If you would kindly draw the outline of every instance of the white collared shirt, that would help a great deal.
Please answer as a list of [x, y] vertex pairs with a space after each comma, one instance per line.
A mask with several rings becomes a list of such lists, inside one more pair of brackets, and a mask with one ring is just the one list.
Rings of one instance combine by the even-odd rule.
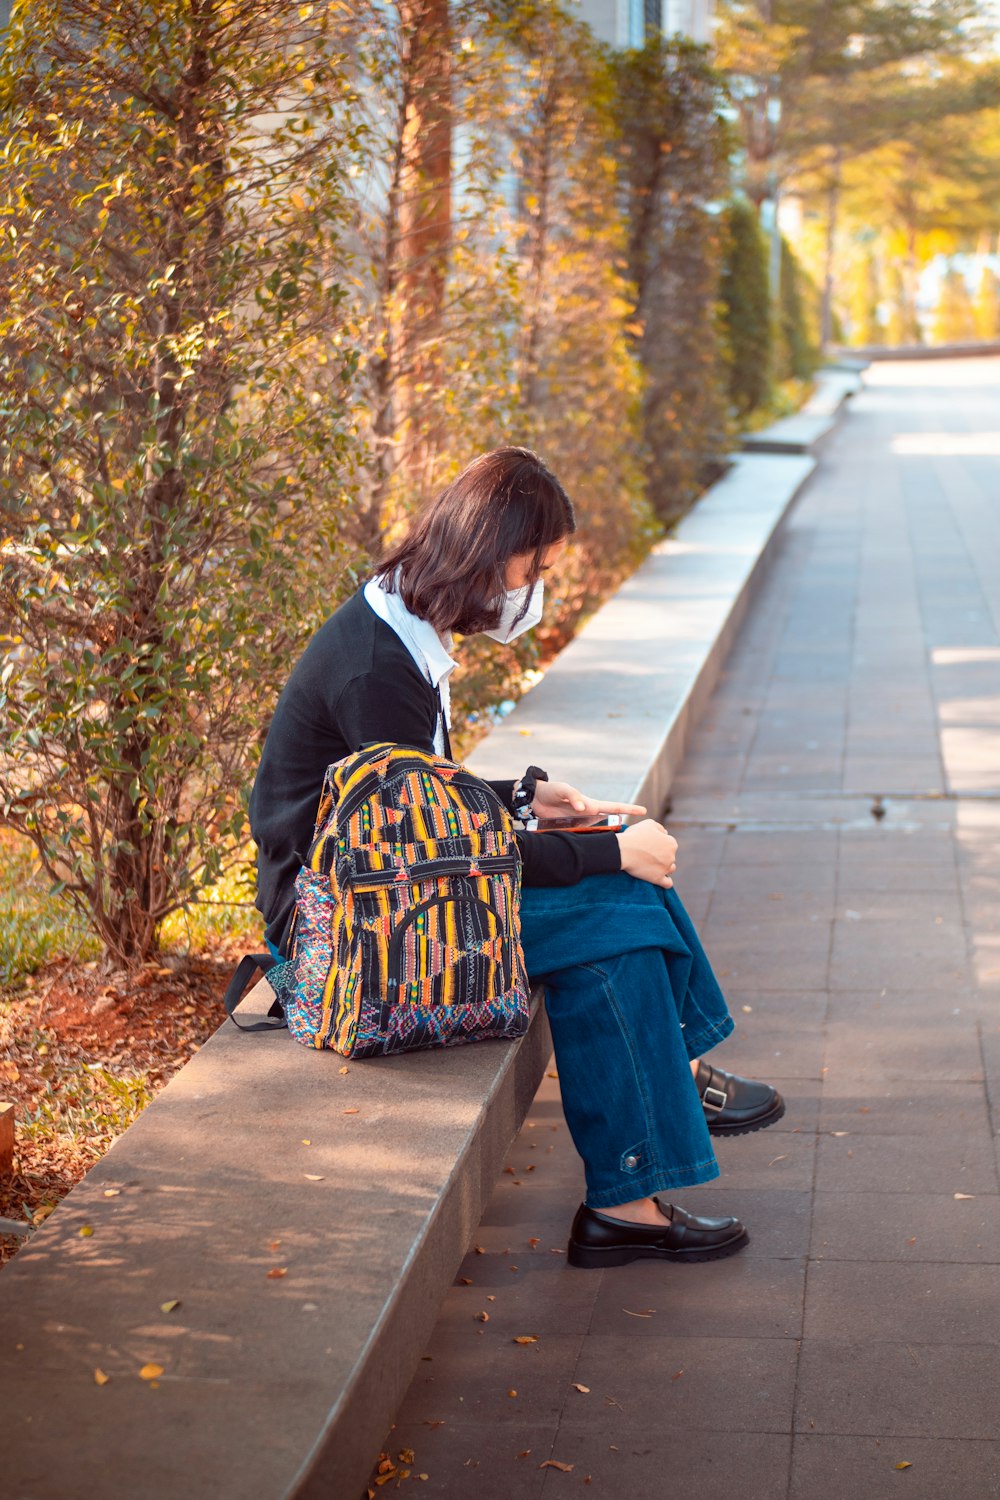
[[394, 631], [408, 650], [424, 676], [440, 693], [444, 721], [439, 717], [435, 727], [434, 748], [438, 755], [445, 754], [445, 725], [450, 729], [450, 675], [458, 664], [449, 654], [452, 647], [452, 636], [442, 639], [431, 623], [415, 615], [408, 610], [399, 594], [385, 591], [380, 577], [376, 576], [366, 584], [363, 591], [365, 600], [376, 614]]

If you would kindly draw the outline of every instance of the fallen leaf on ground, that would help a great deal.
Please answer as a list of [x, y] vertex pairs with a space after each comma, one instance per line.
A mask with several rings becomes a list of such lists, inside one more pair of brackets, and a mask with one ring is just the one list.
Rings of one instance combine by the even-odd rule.
[[974, 1199], [975, 1195], [959, 1192], [955, 1192], [954, 1197], [955, 1201], [960, 1201]]
[[431, 1429], [435, 1429], [445, 1425], [444, 1419], [436, 1419], [432, 1420], [425, 1420], [423, 1424], [427, 1426]]
[[348, 1108], [341, 1111], [345, 1115], [354, 1115], [360, 1112], [358, 1108]]
[[512, 1388], [507, 1391], [507, 1396], [512, 1399], [517, 1397], [517, 1390]]
[[302, 1144], [307, 1145], [311, 1145], [311, 1139], [303, 1138], [302, 1140]]
[[636, 1311], [622, 1308], [622, 1310], [628, 1315], [638, 1317], [646, 1318], [650, 1317], [655, 1313], [656, 1309], [651, 1309]]
[[830, 1133], [836, 1137], [842, 1137], [848, 1135], [849, 1133], [845, 1131], [835, 1131]]
[[590, 1394], [590, 1388], [583, 1384], [574, 1382], [572, 1384], [574, 1389], [581, 1393], [586, 1394]]
[[105, 1189], [103, 1195], [106, 1199], [120, 1195], [121, 1190], [117, 1189]]
[[475, 1254], [482, 1255], [487, 1253], [485, 1247], [477, 1245], [473, 1247]]
[[164, 1368], [154, 1363], [150, 1363], [143, 1366], [139, 1372], [140, 1378], [151, 1381], [156, 1379], [164, 1373]]
[[901, 1461], [894, 1464], [893, 1468], [898, 1471], [900, 1470], [904, 1470], [912, 1466], [911, 1461]]
[[546, 1073], [546, 1077], [552, 1079], [558, 1079], [559, 1074], [555, 1071], [551, 1071]]
[[460, 1284], [468, 1286], [474, 1285], [473, 1284], [472, 1278], [464, 1277], [460, 1279]]
[[521, 1336], [515, 1336], [513, 1340], [516, 1344], [523, 1345], [533, 1344], [538, 1342], [538, 1336], [533, 1336], [523, 1335]]
[[94, 1233], [93, 1227], [89, 1225], [83, 1225], [79, 1231], [79, 1237], [92, 1237]]
[[403, 1464], [408, 1465], [414, 1462], [415, 1456], [414, 1449], [407, 1448], [400, 1451], [398, 1455], [398, 1461]]
[[528, 1241], [529, 1247], [533, 1249], [537, 1247], [540, 1242], [540, 1239], [536, 1237], [531, 1237]]
[[349, 1074], [349, 1067], [345, 1065], [339, 1069], [339, 1074], [344, 1075]]
[[554, 1460], [547, 1460], [538, 1465], [539, 1469], [549, 1468], [553, 1468], [566, 1473], [570, 1472], [574, 1469], [574, 1464], [568, 1464]]
[[103, 1386], [109, 1382], [110, 1377], [99, 1368], [95, 1368], [93, 1375], [94, 1382], [99, 1386]]
[[742, 1011], [748, 1014], [752, 1013], [752, 1007], [749, 1005], [742, 1005]]
[[166, 1314], [175, 1310], [182, 1305], [179, 1299], [173, 1299], [160, 1304], [160, 1311]]
[[532, 1450], [528, 1449], [521, 1451], [515, 1455], [515, 1459], [523, 1459], [531, 1455]]
[[483, 1311], [477, 1315], [478, 1321], [485, 1323], [490, 1320], [488, 1312]]
[[303, 1174], [306, 1180], [313, 1181], [320, 1181], [325, 1180], [322, 1175], [312, 1174]]
[[682, 1377], [684, 1373], [684, 1369], [681, 1369], [674, 1373], [674, 1374], [671, 1378], [672, 1380], [676, 1380]]
[[266, 1273], [268, 1279], [276, 1279], [284, 1277], [287, 1273], [287, 1268], [280, 1268], [276, 1267], [271, 1269]]
[[768, 1162], [768, 1166], [775, 1164], [781, 1160], [786, 1159], [787, 1154], [783, 1154], [775, 1157]]

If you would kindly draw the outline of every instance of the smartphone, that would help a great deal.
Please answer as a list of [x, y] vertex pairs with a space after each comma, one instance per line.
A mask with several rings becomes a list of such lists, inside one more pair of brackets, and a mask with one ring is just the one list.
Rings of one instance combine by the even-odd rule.
[[625, 826], [625, 816], [618, 814], [596, 814], [591, 817], [577, 813], [558, 818], [533, 818], [525, 821], [524, 827], [530, 831], [590, 832], [615, 830]]

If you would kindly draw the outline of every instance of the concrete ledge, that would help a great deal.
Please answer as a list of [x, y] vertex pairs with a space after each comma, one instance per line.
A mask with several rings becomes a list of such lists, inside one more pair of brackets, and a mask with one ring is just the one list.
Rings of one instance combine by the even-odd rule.
[[[223, 1026], [38, 1231], [0, 1278], [4, 1495], [11, 1500], [178, 1500], [355, 1500], [362, 1487], [545, 1067], [551, 1046], [544, 1014], [538, 1006], [525, 1039], [341, 1066], [335, 1055], [307, 1053], [282, 1033], [249, 1037]], [[708, 696], [788, 508], [815, 465], [812, 458], [744, 455], [625, 586], [591, 621], [540, 683], [470, 759], [482, 773], [511, 774], [532, 759], [599, 795], [645, 802], [653, 812], [662, 810], [689, 731]], [[243, 1005], [262, 1014], [271, 994], [262, 982]], [[149, 1363], [163, 1367], [155, 1389], [138, 1374]]]
[[986, 357], [1000, 355], [1000, 341], [984, 342], [971, 341], [950, 344], [934, 345], [869, 346], [841, 351], [839, 361], [843, 363], [852, 358], [866, 362], [882, 361], [969, 358]]
[[[441, 1299], [470, 1240], [552, 1053], [547, 1020], [537, 1004], [529, 1034], [517, 1044], [497, 1042], [355, 1064], [303, 1049], [282, 1032], [247, 1037], [227, 1024], [173, 1080], [4, 1271], [0, 1283], [3, 1491], [8, 1500], [178, 1500], [275, 1500], [279, 1497], [356, 1500], [432, 1330]], [[265, 1012], [271, 993], [261, 984], [243, 1010]], [[164, 1367], [155, 1391], [138, 1374], [149, 1362]], [[176, 1299], [180, 1307], [165, 1315], [160, 1304]], [[98, 1387], [95, 1368], [111, 1378]]]
[[744, 451], [775, 454], [803, 454], [816, 452], [823, 440], [835, 427], [844, 403], [862, 387], [860, 371], [856, 369], [825, 368], [817, 374], [815, 391], [799, 412], [776, 422], [758, 432], [744, 435], [740, 442]]

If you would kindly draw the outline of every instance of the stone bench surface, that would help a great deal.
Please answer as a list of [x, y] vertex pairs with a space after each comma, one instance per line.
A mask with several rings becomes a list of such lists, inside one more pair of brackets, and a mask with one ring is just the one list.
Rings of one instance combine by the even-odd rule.
[[[134, 1492], [146, 1500], [284, 1500], [287, 1496], [355, 1500], [409, 1381], [448, 1287], [544, 1070], [551, 1046], [544, 1014], [537, 1005], [525, 1039], [346, 1064], [334, 1054], [309, 1053], [282, 1032], [248, 1036], [225, 1024], [181, 1071], [0, 1275], [0, 1409], [3, 1413], [3, 1484], [5, 1500], [111, 1500]], [[538, 684], [469, 759], [481, 775], [510, 775], [532, 760], [593, 793], [662, 809], [693, 718], [709, 693], [782, 517], [815, 465], [813, 459], [746, 454], [590, 622]], [[262, 981], [240, 1013], [263, 1015], [271, 994]], [[155, 1389], [138, 1374], [149, 1363], [164, 1367]]]

